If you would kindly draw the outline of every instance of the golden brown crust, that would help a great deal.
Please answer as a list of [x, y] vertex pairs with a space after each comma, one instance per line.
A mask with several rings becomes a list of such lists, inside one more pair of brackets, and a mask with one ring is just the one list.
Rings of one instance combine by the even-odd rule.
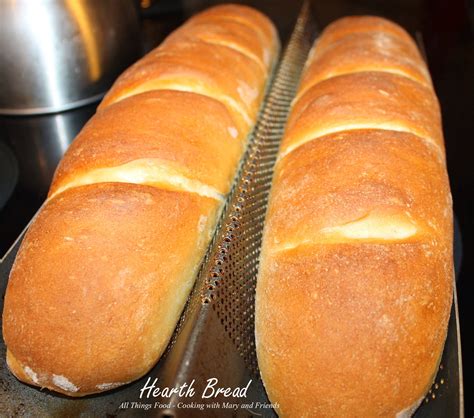
[[177, 44], [161, 47], [154, 51], [122, 74], [105, 97], [98, 109], [101, 109], [128, 96], [152, 90], [160, 90], [165, 89], [190, 91], [214, 98], [225, 104], [232, 113], [237, 122], [241, 123], [241, 130], [249, 129], [251, 122], [255, 119], [263, 93], [265, 79], [260, 67], [251, 59], [239, 52], [220, 45], [214, 45], [198, 41], [190, 42], [184, 41]]
[[394, 22], [378, 16], [348, 16], [339, 19], [327, 26], [321, 36], [317, 41], [318, 47], [323, 47], [326, 45], [330, 45], [338, 41], [347, 36], [351, 36], [355, 34], [364, 33], [377, 33], [388, 34], [399, 39], [404, 42], [411, 45], [416, 50], [416, 44], [408, 33], [400, 26]]
[[269, 70], [272, 63], [269, 56], [265, 55], [265, 47], [258, 39], [258, 32], [255, 28], [237, 21], [231, 20], [217, 20], [210, 22], [205, 19], [192, 20], [173, 33], [166, 39], [162, 45], [170, 45], [181, 42], [185, 39], [199, 40], [214, 45], [221, 45], [237, 51], [256, 61], [266, 75]]
[[438, 102], [432, 90], [414, 81], [395, 74], [380, 72], [367, 72], [342, 75], [318, 83], [304, 93], [295, 104], [290, 115], [282, 145], [283, 155], [300, 144], [331, 132], [353, 129], [385, 129], [409, 132], [424, 138], [435, 146], [444, 154], [444, 144], [441, 127], [441, 120]]
[[[5, 300], [3, 319], [3, 336], [17, 367], [10, 362], [10, 368], [22, 380], [29, 374], [29, 383], [71, 395], [80, 396], [112, 388], [133, 380], [147, 372], [157, 360], [166, 346], [192, 286], [197, 268], [206, 248], [215, 224], [218, 203], [214, 200], [187, 193], [162, 191], [157, 188], [137, 185], [104, 183], [68, 190], [47, 202], [28, 231], [11, 273]], [[18, 364], [23, 365], [23, 372], [18, 370]]]
[[438, 247], [429, 243], [400, 243], [387, 244], [373, 243], [342, 243], [331, 245], [304, 246], [270, 255], [262, 259], [257, 291], [256, 310], [256, 331], [259, 366], [270, 400], [279, 404], [278, 414], [282, 417], [392, 417], [424, 396], [433, 380], [444, 343], [452, 296], [452, 268], [450, 246]]
[[432, 383], [443, 348], [452, 299], [453, 262], [452, 257], [452, 205], [446, 169], [439, 107], [428, 77], [423, 78], [424, 66], [409, 37], [401, 28], [383, 19], [368, 17], [350, 17], [334, 22], [324, 32], [314, 48], [290, 116], [277, 163], [264, 233], [256, 295], [256, 346], [260, 370], [270, 401], [279, 405], [277, 411], [281, 417], [318, 417], [405, 416], [417, 406]]
[[235, 120], [243, 130], [248, 130], [256, 116], [263, 93], [265, 82], [279, 49], [279, 42], [275, 27], [266, 16], [249, 7], [237, 5], [222, 5], [207, 10], [195, 16], [168, 37], [162, 45], [154, 50], [122, 74], [101, 103], [102, 108], [131, 95], [151, 90], [166, 89], [191, 91], [217, 99], [227, 106]]
[[234, 4], [225, 4], [210, 8], [192, 17], [189, 22], [205, 21], [206, 22], [222, 22], [227, 20], [241, 23], [256, 31], [259, 34], [258, 39], [262, 44], [264, 49], [265, 62], [273, 62], [272, 57], [277, 55], [279, 47], [279, 41], [276, 29], [270, 19], [260, 12], [253, 8], [247, 6]]
[[119, 102], [100, 111], [91, 119], [72, 144], [62, 160], [56, 172], [50, 192], [52, 195], [79, 177], [93, 170], [111, 167], [120, 170], [120, 166], [136, 160], [147, 159], [149, 163], [171, 168], [186, 178], [195, 180], [215, 189], [224, 196], [229, 191], [236, 169], [244, 148], [246, 138], [244, 132], [239, 131], [225, 107], [219, 101], [193, 93], [162, 90], [136, 95]]
[[398, 38], [389, 34], [381, 32], [365, 32], [348, 35], [336, 42], [321, 47], [317, 43], [312, 59], [305, 70], [300, 86], [298, 95], [300, 96], [312, 86], [321, 81], [339, 75], [359, 72], [376, 71], [393, 73], [405, 76], [429, 87], [431, 86], [431, 80], [426, 65], [421, 58], [415, 46], [402, 41]]
[[278, 53], [279, 42], [275, 27], [267, 17], [252, 8], [238, 5], [220, 5], [212, 8], [198, 14], [169, 36], [161, 46], [152, 51], [122, 74], [114, 84], [98, 108], [100, 109], [132, 95], [149, 91], [166, 89], [188, 91], [211, 97], [221, 102], [227, 107], [239, 129], [247, 132], [254, 122], [264, 91], [266, 79]]
[[[279, 162], [275, 171], [271, 203], [268, 210], [266, 229], [266, 250], [298, 245], [305, 242], [316, 242], [349, 241], [349, 237], [340, 235], [344, 232], [355, 234], [356, 223], [374, 218], [383, 219], [381, 223], [359, 224], [370, 229], [362, 231], [365, 240], [383, 241], [384, 237], [376, 233], [380, 230], [389, 240], [398, 240], [400, 235], [407, 241], [431, 239], [446, 240], [452, 229], [452, 213], [446, 209], [450, 207], [449, 184], [443, 162], [434, 150], [419, 138], [411, 134], [384, 130], [351, 130], [322, 137], [304, 144]], [[383, 225], [386, 221], [393, 227], [389, 232]], [[340, 226], [351, 227], [344, 231]]]

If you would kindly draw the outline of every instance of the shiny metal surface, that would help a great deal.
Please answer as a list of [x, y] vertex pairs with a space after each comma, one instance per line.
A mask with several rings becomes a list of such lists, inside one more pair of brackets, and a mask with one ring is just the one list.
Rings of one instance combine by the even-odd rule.
[[19, 170], [19, 185], [30, 193], [44, 199], [49, 188], [55, 170], [61, 158], [81, 128], [95, 111], [96, 105], [91, 105], [57, 114], [39, 115], [24, 117], [0, 117], [0, 128], [1, 142], [5, 142], [13, 150], [18, 162]]
[[133, 0], [1, 0], [0, 5], [0, 113], [18, 115], [57, 112], [77, 107], [98, 100], [107, 90], [118, 75], [139, 56], [139, 19]]

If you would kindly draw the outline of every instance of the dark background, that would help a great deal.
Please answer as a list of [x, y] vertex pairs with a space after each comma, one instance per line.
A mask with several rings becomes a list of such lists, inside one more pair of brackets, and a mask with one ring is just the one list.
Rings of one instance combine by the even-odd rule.
[[[397, 22], [422, 41], [437, 94], [440, 100], [442, 110], [448, 163], [455, 213], [460, 225], [463, 248], [463, 260], [457, 284], [458, 290], [464, 374], [465, 410], [467, 418], [474, 416], [474, 403], [472, 397], [474, 390], [474, 328], [471, 322], [474, 302], [471, 298], [473, 293], [474, 255], [474, 157], [472, 144], [474, 140], [474, 1], [460, 0], [312, 0], [313, 12], [321, 29], [333, 20], [346, 15], [357, 14], [370, 14], [384, 16]], [[72, 139], [95, 109], [94, 105], [57, 116], [41, 116], [30, 118], [10, 118], [0, 117], [0, 145], [5, 145], [14, 152], [19, 164], [19, 181], [9, 202], [0, 212], [0, 258], [26, 225], [44, 199], [56, 164], [65, 148], [58, 150], [51, 136], [54, 132], [54, 118], [61, 118], [61, 123], [67, 127], [68, 137], [66, 143]], [[146, 51], [157, 44], [175, 27], [195, 12], [220, 1], [184, 0], [142, 0], [142, 4], [149, 3], [149, 7], [141, 9], [142, 39], [142, 52]], [[271, 0], [237, 1], [233, 2], [250, 4], [260, 9], [272, 18], [278, 27], [282, 39], [286, 39], [291, 31], [302, 2], [290, 0]]]

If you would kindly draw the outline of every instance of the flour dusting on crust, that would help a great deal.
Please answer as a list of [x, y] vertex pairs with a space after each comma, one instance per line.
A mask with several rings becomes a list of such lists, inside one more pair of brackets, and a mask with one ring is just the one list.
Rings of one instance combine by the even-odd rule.
[[37, 373], [33, 371], [30, 367], [26, 366], [25, 365], [24, 370], [25, 374], [36, 384], [40, 383], [39, 382]]
[[78, 387], [71, 382], [65, 377], [61, 375], [56, 375], [54, 374], [52, 379], [54, 384], [55, 385], [59, 388], [65, 391], [72, 392], [76, 392], [80, 389]]

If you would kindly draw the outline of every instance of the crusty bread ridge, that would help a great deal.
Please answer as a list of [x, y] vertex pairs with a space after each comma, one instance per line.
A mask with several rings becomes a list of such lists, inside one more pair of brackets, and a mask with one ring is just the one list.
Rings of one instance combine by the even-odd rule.
[[289, 119], [277, 162], [265, 227], [256, 295], [256, 339], [258, 360], [262, 378], [270, 400], [278, 404], [277, 413], [283, 417], [399, 417], [412, 415], [429, 388], [436, 374], [445, 339], [452, 298], [453, 263], [452, 256], [452, 205], [447, 173], [439, 107], [428, 72], [413, 41], [402, 28], [382, 18], [365, 16], [343, 18], [329, 25], [318, 39], [309, 57]]
[[101, 103], [96, 114], [81, 131], [63, 158], [55, 174], [48, 198], [24, 238], [10, 275], [3, 312], [3, 334], [7, 347], [7, 364], [14, 375], [24, 382], [71, 396], [82, 396], [115, 388], [141, 377], [157, 362], [169, 341], [193, 284], [198, 267], [209, 243], [225, 199], [230, 189], [250, 131], [256, 120], [266, 84], [278, 53], [279, 43], [275, 28], [263, 14], [246, 6], [220, 5], [196, 15], [167, 38], [162, 44], [122, 74]]

